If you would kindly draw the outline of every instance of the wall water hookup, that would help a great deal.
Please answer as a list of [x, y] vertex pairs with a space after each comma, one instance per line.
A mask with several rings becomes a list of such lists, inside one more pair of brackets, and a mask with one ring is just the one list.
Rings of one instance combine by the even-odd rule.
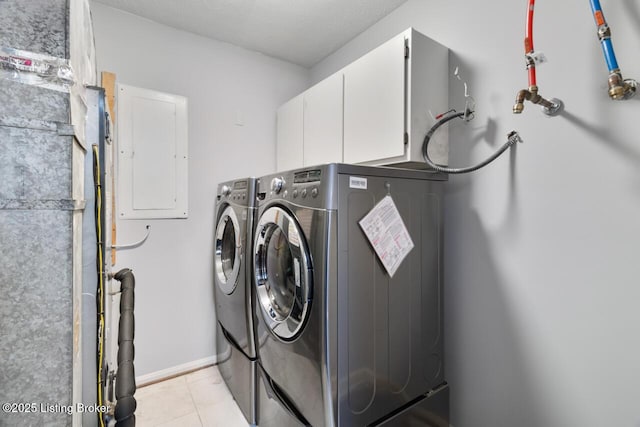
[[591, 7], [597, 27], [597, 32], [602, 48], [609, 73], [608, 82], [608, 92], [611, 99], [616, 100], [625, 100], [634, 96], [637, 89], [637, 84], [636, 80], [630, 79], [623, 79], [622, 74], [618, 65], [611, 38], [611, 31], [605, 19], [599, 0], [590, 0]]
[[533, 20], [535, 0], [528, 0], [524, 43], [528, 74], [529, 85], [528, 89], [520, 90], [517, 94], [515, 103], [513, 109], [513, 114], [520, 114], [524, 109], [524, 103], [526, 99], [534, 104], [540, 104], [544, 113], [550, 116], [555, 116], [562, 110], [563, 106], [561, 101], [554, 98], [547, 100], [540, 95], [536, 77], [536, 62], [540, 62], [543, 55], [534, 51], [533, 36]]
[[428, 154], [428, 146], [431, 138], [438, 128], [452, 120], [458, 118], [462, 119], [466, 122], [473, 120], [475, 111], [475, 99], [469, 95], [467, 83], [460, 78], [458, 67], [456, 67], [454, 73], [457, 79], [464, 84], [465, 107], [463, 112], [457, 112], [454, 108], [444, 113], [435, 116], [436, 123], [430, 128], [425, 136], [422, 147], [422, 152], [425, 163], [431, 168], [439, 172], [450, 174], [459, 174], [473, 172], [487, 165], [496, 159], [509, 148], [517, 142], [523, 142], [517, 131], [514, 130], [508, 133], [506, 142], [488, 158], [477, 164], [472, 166], [460, 168], [455, 168], [442, 166], [435, 164]]

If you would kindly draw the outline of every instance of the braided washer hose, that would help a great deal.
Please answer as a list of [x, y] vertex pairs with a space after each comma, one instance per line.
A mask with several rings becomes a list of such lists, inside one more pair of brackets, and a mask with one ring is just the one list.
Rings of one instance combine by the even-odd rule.
[[435, 123], [429, 130], [425, 136], [422, 147], [422, 151], [423, 157], [428, 166], [437, 171], [449, 174], [459, 174], [473, 172], [491, 163], [516, 142], [522, 142], [521, 136], [515, 130], [508, 133], [507, 137], [508, 139], [506, 143], [501, 146], [498, 150], [485, 160], [476, 165], [462, 168], [450, 168], [437, 165], [429, 158], [428, 151], [428, 144], [435, 131], [443, 125], [456, 118], [462, 118], [466, 113], [453, 110], [452, 111], [445, 113], [440, 120]]

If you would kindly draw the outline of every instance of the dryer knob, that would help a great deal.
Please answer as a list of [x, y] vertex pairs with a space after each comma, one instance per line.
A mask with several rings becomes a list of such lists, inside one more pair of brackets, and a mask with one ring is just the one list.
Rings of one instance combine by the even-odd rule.
[[221, 189], [221, 193], [223, 196], [227, 196], [232, 192], [231, 187], [227, 186], [228, 185], [223, 185]]
[[272, 179], [271, 184], [271, 190], [278, 195], [284, 186], [285, 182], [283, 178], [281, 177], [277, 177]]

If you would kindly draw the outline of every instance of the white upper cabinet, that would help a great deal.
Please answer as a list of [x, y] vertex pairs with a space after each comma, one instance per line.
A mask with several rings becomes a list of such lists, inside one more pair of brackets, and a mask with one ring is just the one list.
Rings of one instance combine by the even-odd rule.
[[299, 95], [284, 104], [277, 110], [277, 129], [276, 164], [277, 170], [282, 171], [301, 167], [303, 163], [303, 96]]
[[[311, 88], [295, 99], [297, 112], [287, 115], [287, 120], [298, 121], [282, 128], [290, 131], [280, 133], [282, 112], [278, 112], [278, 157], [292, 158], [295, 153], [296, 161], [287, 164], [287, 168], [332, 162], [340, 162], [373, 165], [389, 165], [412, 168], [426, 168], [422, 154], [424, 136], [435, 121], [432, 116], [448, 110], [448, 49], [410, 28]], [[429, 148], [429, 156], [437, 164], [448, 165], [448, 131], [444, 126], [432, 138]], [[293, 127], [298, 133], [297, 140], [289, 140]], [[285, 169], [278, 162], [278, 170]], [[281, 147], [288, 151], [280, 153]]]
[[[448, 49], [413, 29], [409, 29], [344, 68], [344, 162], [371, 165], [389, 165], [412, 168], [426, 168], [422, 153], [423, 138], [435, 121], [432, 116], [448, 110]], [[442, 128], [433, 136], [429, 146], [429, 156], [436, 164], [448, 165], [448, 133], [446, 128]]]
[[403, 156], [405, 149], [404, 139], [405, 129], [405, 36], [400, 35], [380, 46], [344, 69], [344, 163], [358, 163]]
[[341, 73], [336, 73], [304, 92], [303, 131], [303, 166], [343, 161], [343, 77]]
[[[407, 167], [416, 167], [416, 161], [419, 167], [426, 167], [422, 153], [422, 147], [425, 135], [435, 123], [434, 116], [449, 110], [449, 49], [414, 30], [410, 29], [405, 32], [409, 49], [409, 58], [407, 59], [406, 102], [407, 131], [408, 137], [406, 154], [403, 158], [389, 159], [385, 164], [396, 164], [401, 167], [405, 161]], [[449, 146], [448, 141], [448, 126], [444, 125], [431, 138], [429, 146], [429, 156], [434, 163], [441, 165], [448, 165]]]

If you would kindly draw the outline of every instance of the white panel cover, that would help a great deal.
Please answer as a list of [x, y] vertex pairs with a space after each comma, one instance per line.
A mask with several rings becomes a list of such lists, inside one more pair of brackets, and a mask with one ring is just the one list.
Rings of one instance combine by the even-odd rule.
[[119, 218], [187, 218], [188, 197], [187, 176], [188, 171], [187, 108], [187, 101], [185, 97], [118, 84], [118, 195]]
[[133, 209], [174, 209], [176, 205], [176, 131], [176, 107], [174, 103], [161, 101], [142, 97], [134, 97], [133, 102], [133, 136], [132, 169]]

